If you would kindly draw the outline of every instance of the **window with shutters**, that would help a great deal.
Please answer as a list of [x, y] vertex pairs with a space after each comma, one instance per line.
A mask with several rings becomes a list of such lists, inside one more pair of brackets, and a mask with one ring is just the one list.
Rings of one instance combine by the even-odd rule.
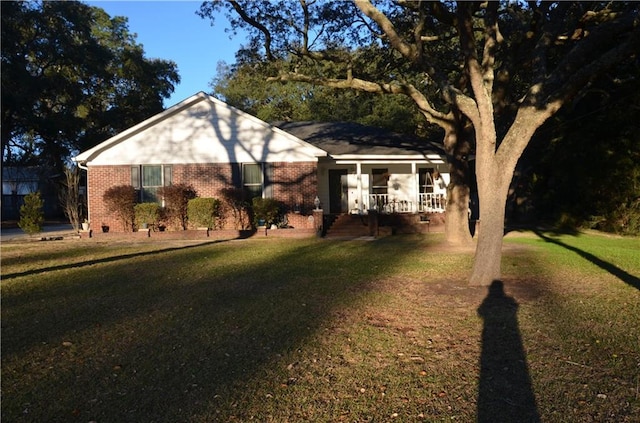
[[162, 200], [158, 195], [159, 188], [172, 185], [172, 166], [168, 165], [141, 165], [139, 166], [132, 166], [131, 171], [131, 183], [136, 190], [139, 202], [157, 202], [161, 204]]

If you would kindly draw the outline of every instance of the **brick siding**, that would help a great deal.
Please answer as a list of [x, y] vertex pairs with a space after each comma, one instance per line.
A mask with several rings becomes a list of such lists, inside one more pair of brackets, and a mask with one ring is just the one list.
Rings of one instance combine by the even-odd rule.
[[[308, 218], [313, 208], [313, 200], [317, 194], [317, 163], [313, 162], [291, 163], [279, 162], [272, 164], [272, 183], [273, 197], [284, 203], [291, 212], [288, 216], [289, 225], [295, 228], [313, 228], [313, 222]], [[131, 165], [122, 166], [90, 166], [88, 173], [88, 193], [89, 213], [92, 229], [97, 232], [101, 225], [108, 225], [111, 231], [123, 231], [124, 229], [116, 217], [108, 213], [103, 198], [105, 191], [113, 186], [131, 184]], [[172, 169], [172, 184], [191, 184], [200, 197], [221, 198], [220, 193], [223, 188], [232, 187], [232, 166], [228, 164], [191, 164], [179, 165], [173, 164]], [[232, 218], [226, 217], [224, 229], [236, 229]], [[299, 213], [294, 213], [295, 205], [300, 207]]]

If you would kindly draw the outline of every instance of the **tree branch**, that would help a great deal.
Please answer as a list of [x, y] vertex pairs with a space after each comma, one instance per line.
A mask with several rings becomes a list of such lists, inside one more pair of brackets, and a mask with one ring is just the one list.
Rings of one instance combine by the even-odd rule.
[[[459, 3], [458, 8], [457, 19], [461, 50], [464, 58], [475, 99], [473, 104], [460, 93], [456, 93], [455, 100], [459, 106], [461, 111], [472, 121], [477, 131], [485, 131], [485, 135], [478, 137], [481, 139], [495, 139], [495, 128], [493, 118], [493, 111], [491, 93], [491, 83], [489, 87], [485, 84], [485, 76], [477, 55], [473, 25], [473, 20], [470, 9], [471, 5], [464, 3]], [[484, 61], [491, 61], [487, 57]]]
[[[598, 36], [604, 37], [614, 37], [615, 29], [621, 32], [625, 32], [619, 22], [611, 28], [607, 28], [603, 25], [598, 29], [598, 33], [592, 32], [591, 39], [584, 40], [567, 55], [565, 59], [575, 62], [571, 65], [558, 66], [556, 70], [548, 79], [548, 84], [539, 83], [531, 87], [517, 113], [513, 123], [505, 136], [497, 154], [502, 162], [517, 160], [526, 146], [526, 142], [541, 125], [571, 99], [594, 78], [621, 62], [627, 57], [640, 51], [640, 32], [634, 24], [636, 18], [631, 17], [626, 27], [627, 31], [632, 28], [631, 32], [625, 41], [616, 45], [604, 53], [596, 60], [590, 61], [586, 53], [602, 42]], [[557, 85], [560, 79], [565, 82], [553, 89]], [[527, 132], [523, 133], [523, 128], [528, 128]], [[566, 71], [573, 68], [572, 72]]]
[[356, 6], [367, 16], [378, 24], [388, 38], [392, 46], [405, 57], [414, 63], [418, 58], [416, 47], [417, 46], [404, 42], [396, 30], [392, 22], [368, 0], [354, 0]]
[[271, 48], [272, 38], [268, 28], [253, 18], [248, 15], [242, 7], [238, 4], [236, 0], [228, 0], [229, 3], [243, 20], [250, 25], [262, 32], [265, 38], [265, 44], [264, 42], [265, 52], [268, 60], [274, 60]]
[[353, 77], [344, 79], [314, 77], [307, 75], [291, 72], [290, 72], [267, 78], [267, 82], [300, 82], [323, 86], [338, 89], [351, 89], [371, 93], [389, 95], [389, 94], [404, 95], [412, 99], [419, 109], [422, 114], [432, 123], [441, 126], [451, 124], [451, 116], [436, 110], [425, 96], [416, 88], [412, 84], [394, 83], [389, 84], [372, 82]]

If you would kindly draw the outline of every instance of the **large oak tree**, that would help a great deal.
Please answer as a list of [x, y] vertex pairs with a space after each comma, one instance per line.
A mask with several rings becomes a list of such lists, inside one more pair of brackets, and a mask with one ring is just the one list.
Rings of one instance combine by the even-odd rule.
[[61, 172], [69, 155], [92, 146], [163, 109], [163, 99], [170, 95], [179, 79], [175, 62], [146, 58], [142, 47], [128, 30], [126, 18], [120, 17], [111, 18], [104, 10], [77, 2], [11, 2], [1, 3], [2, 89], [2, 152], [4, 164], [43, 165]]
[[249, 31], [250, 43], [247, 49], [263, 61], [293, 63], [268, 77], [274, 81], [298, 81], [338, 88], [409, 96], [428, 121], [445, 129], [444, 145], [451, 163], [452, 183], [447, 211], [448, 239], [464, 241], [468, 237], [461, 222], [467, 211], [468, 189], [465, 178], [474, 140], [481, 225], [471, 280], [471, 285], [488, 285], [500, 276], [501, 254], [507, 193], [517, 162], [537, 129], [599, 76], [612, 72], [617, 63], [636, 60], [640, 44], [639, 4], [631, 2], [499, 2], [376, 1], [358, 0], [351, 3], [314, 1], [232, 1], [204, 2], [200, 9], [201, 16], [213, 19], [218, 9], [225, 9], [233, 26]]

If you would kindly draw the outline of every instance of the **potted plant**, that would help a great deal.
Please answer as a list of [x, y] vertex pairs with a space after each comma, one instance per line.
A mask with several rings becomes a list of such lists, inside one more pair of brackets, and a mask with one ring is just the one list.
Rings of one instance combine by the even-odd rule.
[[88, 231], [90, 226], [90, 224], [88, 220], [86, 219], [85, 218], [81, 225], [83, 231]]
[[140, 203], [135, 205], [134, 208], [135, 224], [138, 229], [147, 229], [151, 225], [152, 227], [155, 226], [159, 218], [159, 205], [156, 203], [146, 202], [148, 203]]

